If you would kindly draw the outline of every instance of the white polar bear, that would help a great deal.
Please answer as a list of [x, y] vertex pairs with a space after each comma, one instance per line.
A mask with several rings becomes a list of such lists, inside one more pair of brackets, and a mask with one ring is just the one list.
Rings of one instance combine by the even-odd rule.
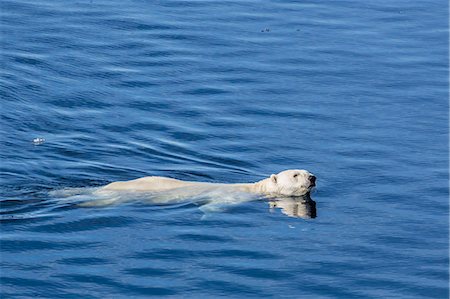
[[145, 177], [129, 181], [115, 182], [99, 188], [79, 189], [66, 189], [54, 192], [53, 196], [77, 201], [79, 206], [88, 207], [97, 207], [106, 206], [135, 201], [147, 202], [153, 204], [172, 204], [184, 202], [189, 202], [200, 205], [203, 212], [220, 210], [224, 207], [254, 200], [263, 196], [273, 200], [277, 200], [277, 206], [286, 210], [281, 201], [283, 198], [307, 196], [315, 185], [316, 177], [311, 173], [305, 170], [286, 170], [276, 174], [272, 174], [270, 177], [254, 183], [232, 184], [225, 184], [185, 181], [164, 177]]
[[100, 193], [107, 191], [130, 191], [135, 192], [139, 191], [164, 193], [169, 191], [174, 197], [188, 197], [211, 192], [218, 193], [237, 192], [258, 194], [272, 196], [301, 196], [307, 194], [315, 186], [316, 176], [305, 170], [286, 170], [276, 174], [272, 174], [270, 177], [254, 183], [230, 184], [222, 184], [188, 181], [184, 181], [165, 177], [151, 176], [128, 181], [110, 183], [97, 191]]

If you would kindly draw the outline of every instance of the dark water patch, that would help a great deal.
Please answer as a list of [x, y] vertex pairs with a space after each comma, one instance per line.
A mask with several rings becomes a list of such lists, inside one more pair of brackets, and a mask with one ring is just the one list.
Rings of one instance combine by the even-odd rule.
[[272, 254], [268, 252], [260, 251], [251, 251], [239, 250], [235, 250], [221, 249], [223, 250], [208, 253], [204, 255], [206, 256], [213, 257], [222, 257], [227, 258], [225, 257], [238, 258], [257, 259], [270, 260], [279, 258], [279, 256]]
[[223, 259], [232, 258], [261, 259], [261, 260], [272, 259], [277, 259], [278, 256], [271, 254], [267, 252], [256, 251], [234, 250], [229, 249], [211, 250], [200, 250], [178, 249], [170, 248], [172, 249], [158, 249], [147, 251], [139, 252], [134, 254], [129, 258], [138, 259], [155, 259], [159, 260], [162, 259], [166, 260], [167, 259], [171, 260], [172, 259], [185, 260], [191, 258], [225, 258]]
[[43, 64], [43, 61], [40, 59], [33, 57], [29, 57], [21, 56], [23, 57], [18, 56], [17, 57], [13, 57], [12, 60], [20, 64], [34, 65], [38, 65]]
[[413, 297], [436, 298], [444, 298], [448, 295], [446, 287], [439, 287], [433, 284], [429, 286], [420, 285], [420, 287], [413, 282], [405, 282], [397, 281], [393, 283], [387, 278], [373, 277], [370, 276], [365, 279], [361, 278], [355, 279], [354, 283], [362, 287], [369, 289], [378, 289], [385, 290], [386, 294], [398, 295], [398, 290], [401, 290], [401, 293]]
[[88, 284], [89, 285], [105, 286], [110, 288], [115, 291], [121, 293], [128, 295], [137, 295], [154, 296], [171, 295], [175, 295], [177, 292], [172, 289], [165, 288], [161, 287], [146, 287], [135, 285], [122, 283], [116, 280], [101, 276], [95, 275], [88, 275], [66, 274], [61, 275], [57, 275], [61, 278], [64, 278], [65, 280], [84, 285]]
[[22, 199], [2, 199], [4, 200], [0, 200], [0, 208], [2, 209], [0, 212], [1, 213], [3, 213], [3, 209], [14, 208], [20, 206], [21, 206], [25, 203], [27, 204], [39, 202], [39, 200], [36, 200], [26, 201]]
[[158, 84], [147, 81], [128, 80], [122, 80], [118, 85], [118, 87], [138, 88], [149, 88], [147, 87], [158, 86], [156, 85]]
[[176, 27], [163, 24], [156, 23], [152, 24], [142, 22], [138, 22], [132, 19], [102, 19], [101, 22], [104, 26], [109, 27], [114, 29], [118, 29], [126, 31], [153, 31], [159, 31], [172, 30], [176, 29]]
[[43, 222], [47, 222], [50, 220], [55, 218], [55, 216], [30, 215], [26, 213], [18, 213], [14, 211], [9, 214], [4, 215], [0, 216], [0, 223], [5, 226], [2, 227], [5, 232], [14, 230], [18, 230], [23, 225], [29, 225], [27, 224], [33, 225], [37, 223]]
[[190, 95], [195, 95], [199, 96], [212, 95], [223, 94], [228, 93], [228, 91], [223, 89], [208, 87], [204, 87], [206, 88], [198, 88], [196, 89], [183, 91], [183, 94]]
[[[337, 296], [343, 298], [361, 298], [361, 296], [368, 296], [363, 292], [352, 290], [356, 288], [344, 289], [338, 285], [333, 284], [331, 279], [326, 281], [326, 283], [319, 282], [316, 284], [312, 284], [307, 281], [303, 284], [298, 284], [300, 285], [295, 286], [299, 291], [304, 292], [311, 296], [313, 294], [317, 294], [318, 296], [329, 297]], [[324, 280], [325, 277], [320, 277], [321, 280]]]
[[213, 296], [225, 296], [228, 292], [227, 290], [233, 289], [242, 296], [251, 296], [264, 297], [270, 297], [270, 295], [264, 292], [257, 288], [253, 288], [236, 282], [232, 282], [221, 280], [207, 279], [196, 283], [195, 285], [201, 292], [205, 292]]
[[229, 78], [225, 78], [221, 79], [221, 81], [232, 84], [263, 84], [264, 82], [259, 79], [252, 78], [238, 77], [233, 77]]
[[103, 94], [96, 92], [79, 92], [66, 96], [60, 98], [56, 98], [49, 101], [49, 105], [50, 103], [56, 107], [76, 109], [74, 108], [82, 108], [97, 109], [110, 107], [111, 105], [106, 102], [102, 101], [94, 100], [94, 99]]
[[[56, 206], [49, 205], [49, 203], [41, 199], [34, 200], [21, 200], [17, 202], [13, 200], [16, 204], [11, 205], [11, 199], [6, 201], [10, 203], [10, 205], [6, 207], [1, 206], [0, 214], [1, 220], [7, 222], [11, 222], [15, 220], [22, 221], [31, 219], [36, 218], [37, 221], [41, 221], [44, 219], [50, 217], [47, 215], [41, 215], [41, 212], [50, 211], [54, 208], [56, 208]], [[37, 219], [38, 218], [43, 218], [41, 219]]]
[[176, 238], [183, 240], [198, 242], [208, 242], [206, 243], [213, 242], [229, 242], [233, 240], [230, 238], [219, 236], [212, 235], [194, 234], [180, 234], [176, 236], [178, 237]]
[[64, 264], [64, 265], [85, 266], [91, 266], [102, 265], [106, 264], [111, 263], [108, 259], [97, 258], [93, 257], [80, 257], [76, 258], [66, 258], [58, 260], [57, 263]]
[[[75, 292], [68, 292], [64, 290], [65, 286], [63, 283], [49, 282], [45, 280], [41, 279], [20, 278], [12, 277], [2, 277], [2, 283], [5, 289], [9, 290], [10, 289], [14, 290], [15, 288], [20, 287], [27, 292], [19, 292], [15, 291], [9, 292], [2, 292], [2, 298], [30, 298], [34, 297], [45, 298], [50, 296], [53, 298], [79, 298], [79, 294]], [[90, 296], [86, 296], [86, 298], [95, 298]]]
[[[175, 225], [179, 225], [183, 226], [183, 225], [195, 227], [201, 227], [220, 228], [228, 225], [231, 229], [246, 228], [255, 228], [260, 226], [254, 223], [248, 222], [247, 220], [237, 221], [230, 221], [222, 219], [212, 219], [215, 217], [209, 217], [204, 218], [206, 219], [194, 218], [199, 221], [196, 221], [188, 223], [185, 223], [184, 220], [170, 219], [171, 224]], [[154, 221], [159, 225], [163, 225], [168, 221], [158, 220]]]
[[287, 271], [276, 270], [261, 268], [254, 268], [242, 266], [237, 267], [235, 266], [217, 266], [218, 270], [228, 273], [230, 273], [241, 276], [246, 277], [260, 279], [264, 279], [276, 281], [276, 280], [280, 280], [289, 279], [295, 276]]
[[30, 251], [34, 251], [61, 250], [67, 250], [88, 248], [92, 248], [97, 247], [100, 243], [92, 242], [79, 242], [71, 241], [59, 242], [57, 243], [48, 241], [26, 240], [1, 240], [0, 244], [2, 251], [10, 253], [18, 253]]
[[155, 250], [139, 252], [132, 255], [129, 257], [138, 260], [144, 259], [143, 260], [155, 259], [153, 260], [172, 260], [174, 259], [179, 260], [183, 260], [191, 258], [198, 256], [197, 252], [192, 250], [172, 249], [155, 249]]
[[40, 279], [19, 278], [11, 277], [2, 277], [2, 284], [18, 286], [25, 286], [28, 288], [34, 288], [37, 286], [46, 290], [50, 293], [53, 289], [57, 289], [62, 287], [64, 285], [57, 283], [51, 282]]
[[[176, 107], [177, 106], [173, 103], [165, 102], [160, 102], [160, 101], [156, 99], [152, 100], [150, 99], [146, 99], [148, 100], [134, 101], [129, 101], [125, 103], [123, 103], [124, 107], [128, 107], [141, 110], [148, 111], [156, 111], [154, 110], [167, 111], [172, 112]], [[159, 128], [162, 132], [166, 130], [166, 127], [161, 127]], [[155, 122], [155, 123], [152, 125], [157, 126], [161, 124]]]
[[115, 228], [127, 226], [137, 221], [131, 217], [111, 216], [99, 216], [94, 218], [88, 218], [74, 221], [66, 222], [58, 222], [46, 225], [39, 225], [32, 228], [32, 231], [39, 232], [71, 233], [81, 232], [86, 231], [99, 230], [107, 228]]
[[1, 264], [2, 270], [7, 270], [12, 272], [17, 271], [21, 271], [31, 273], [36, 273], [36, 274], [40, 273], [42, 274], [48, 272], [46, 271], [51, 271], [51, 267], [46, 265], [31, 265], [24, 263], [4, 262], [2, 260]]
[[129, 269], [125, 269], [123, 272], [127, 274], [143, 277], [159, 277], [157, 278], [164, 277], [172, 277], [175, 275], [179, 275], [180, 271], [164, 269], [156, 268], [131, 268]]

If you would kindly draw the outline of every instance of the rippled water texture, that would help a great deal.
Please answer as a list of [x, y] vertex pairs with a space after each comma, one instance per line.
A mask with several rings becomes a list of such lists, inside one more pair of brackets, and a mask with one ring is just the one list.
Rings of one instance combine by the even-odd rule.
[[[448, 161], [448, 1], [286, 1], [179, 1], [59, 1], [3, 0], [1, 4], [1, 209], [1, 298], [143, 298], [151, 295], [192, 298], [218, 297], [331, 298], [448, 298]], [[319, 178], [311, 201], [259, 199], [240, 201], [221, 196], [213, 198], [218, 204], [213, 209], [201, 198], [183, 200], [164, 205], [133, 197], [112, 206], [80, 207], [79, 201], [89, 200], [92, 189], [116, 180], [126, 180], [148, 175], [159, 175], [188, 180], [230, 183], [251, 182], [288, 168], [307, 168]], [[56, 196], [69, 190], [81, 191], [77, 196]]]

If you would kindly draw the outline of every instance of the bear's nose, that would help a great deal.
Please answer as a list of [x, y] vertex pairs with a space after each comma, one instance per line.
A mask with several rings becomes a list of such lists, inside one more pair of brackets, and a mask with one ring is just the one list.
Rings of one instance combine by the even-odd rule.
[[309, 178], [310, 183], [311, 181], [311, 185], [315, 185], [316, 179], [317, 178], [313, 175], [310, 175]]

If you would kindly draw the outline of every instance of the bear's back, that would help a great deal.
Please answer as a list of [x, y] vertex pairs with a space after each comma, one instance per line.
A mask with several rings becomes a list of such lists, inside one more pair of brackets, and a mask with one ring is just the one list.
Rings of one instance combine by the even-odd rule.
[[128, 181], [123, 181], [115, 182], [107, 185], [102, 189], [109, 190], [122, 190], [145, 191], [165, 191], [192, 185], [192, 182], [186, 182], [171, 178], [155, 176], [150, 176]]

